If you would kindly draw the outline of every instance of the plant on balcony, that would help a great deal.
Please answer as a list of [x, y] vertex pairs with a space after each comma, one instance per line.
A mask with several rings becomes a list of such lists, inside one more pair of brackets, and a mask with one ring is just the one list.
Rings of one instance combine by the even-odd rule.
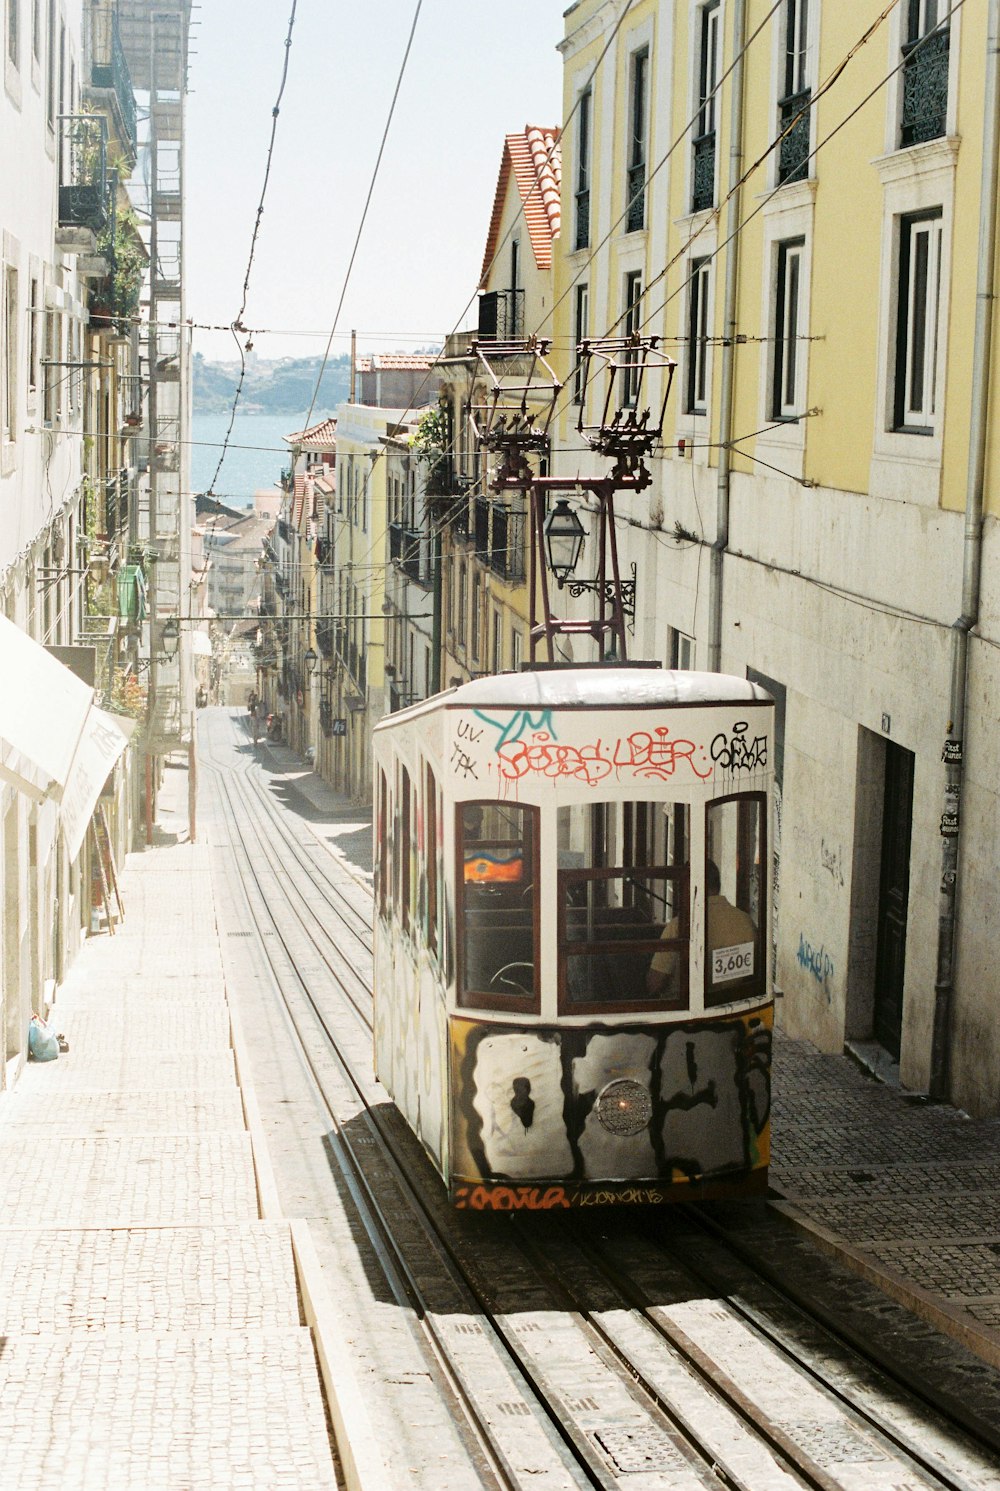
[[145, 719], [147, 707], [147, 694], [136, 673], [115, 667], [112, 678], [109, 707], [112, 712], [139, 720]]
[[148, 258], [139, 231], [138, 222], [132, 209], [119, 207], [112, 226], [110, 222], [98, 236], [97, 249], [110, 263], [111, 272], [105, 279], [97, 283], [91, 293], [90, 304], [91, 319], [99, 328], [110, 329], [117, 335], [127, 336], [139, 309], [140, 295]]
[[446, 454], [448, 441], [448, 422], [446, 412], [439, 408], [430, 408], [421, 417], [411, 442], [418, 459], [429, 464], [431, 468]]

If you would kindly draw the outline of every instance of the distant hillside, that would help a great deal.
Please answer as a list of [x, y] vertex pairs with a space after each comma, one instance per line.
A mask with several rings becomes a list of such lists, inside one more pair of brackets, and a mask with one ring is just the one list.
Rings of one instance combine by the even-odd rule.
[[[241, 413], [297, 414], [311, 405], [322, 361], [320, 357], [271, 361], [257, 360], [247, 371], [239, 407]], [[195, 354], [193, 374], [193, 409], [199, 413], [219, 413], [230, 410], [239, 377], [239, 364], [209, 362], [201, 354]], [[347, 355], [328, 360], [315, 405], [317, 409], [330, 409], [349, 396], [350, 360]]]

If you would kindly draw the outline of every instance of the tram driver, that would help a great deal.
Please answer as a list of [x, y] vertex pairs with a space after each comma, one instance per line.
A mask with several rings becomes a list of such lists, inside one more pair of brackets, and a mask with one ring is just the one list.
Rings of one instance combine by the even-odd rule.
[[[755, 941], [756, 929], [748, 913], [730, 902], [721, 892], [721, 876], [716, 864], [710, 859], [706, 867], [707, 919], [708, 945], [709, 952]], [[680, 953], [675, 950], [664, 950], [654, 954], [646, 978], [647, 994], [652, 997], [677, 992]], [[678, 937], [680, 922], [677, 916], [664, 926], [660, 940], [669, 941]]]

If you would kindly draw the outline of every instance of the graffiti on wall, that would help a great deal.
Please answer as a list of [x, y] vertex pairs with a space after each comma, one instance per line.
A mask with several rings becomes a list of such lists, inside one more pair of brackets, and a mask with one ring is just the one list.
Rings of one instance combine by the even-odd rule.
[[817, 983], [821, 985], [829, 998], [829, 982], [835, 971], [834, 964], [823, 944], [818, 947], [807, 940], [800, 931], [797, 959], [800, 966], [811, 974]]
[[673, 1188], [747, 1176], [769, 1160], [771, 1015], [758, 1013], [724, 1020], [684, 1022], [678, 1025], [511, 1029], [459, 1019], [452, 1022], [453, 1067], [457, 1080], [454, 1102], [452, 1154], [456, 1159], [455, 1203], [471, 1209], [549, 1209], [583, 1204], [583, 1198], [605, 1193], [608, 1200], [663, 1200]]

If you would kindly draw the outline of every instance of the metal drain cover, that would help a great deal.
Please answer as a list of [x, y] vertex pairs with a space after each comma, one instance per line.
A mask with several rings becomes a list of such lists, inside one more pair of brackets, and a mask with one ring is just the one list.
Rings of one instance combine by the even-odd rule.
[[688, 1461], [665, 1431], [653, 1423], [630, 1427], [608, 1426], [593, 1432], [593, 1439], [608, 1461], [622, 1474], [640, 1473], [656, 1470], [682, 1470], [691, 1468]]

